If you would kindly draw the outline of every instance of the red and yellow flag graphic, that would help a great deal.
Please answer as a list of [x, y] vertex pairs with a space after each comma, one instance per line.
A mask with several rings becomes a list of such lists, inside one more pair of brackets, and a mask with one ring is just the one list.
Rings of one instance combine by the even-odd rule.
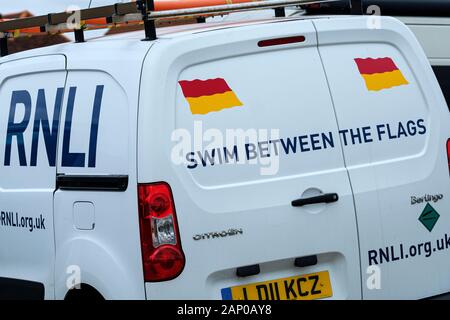
[[365, 81], [368, 90], [373, 91], [379, 91], [384, 89], [388, 89], [397, 86], [410, 84], [404, 77], [402, 73], [391, 58], [386, 57], [384, 58], [368, 58], [364, 59], [362, 58], [358, 58], [354, 59], [361, 74]]
[[189, 81], [185, 80], [179, 82], [183, 93], [190, 106], [192, 114], [206, 114], [210, 112], [219, 111], [229, 108], [241, 106], [243, 105], [224, 79], [222, 78], [217, 78], [215, 79], [201, 80], [197, 79]]

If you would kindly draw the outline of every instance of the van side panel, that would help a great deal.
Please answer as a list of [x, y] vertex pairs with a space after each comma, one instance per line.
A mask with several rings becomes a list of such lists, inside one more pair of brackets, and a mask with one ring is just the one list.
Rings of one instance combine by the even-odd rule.
[[58, 129], [61, 125], [60, 116], [66, 76], [66, 58], [62, 55], [51, 55], [11, 61], [0, 65], [0, 140], [0, 244], [0, 297], [19, 299], [54, 299], [54, 261], [53, 196], [56, 180], [56, 153]]

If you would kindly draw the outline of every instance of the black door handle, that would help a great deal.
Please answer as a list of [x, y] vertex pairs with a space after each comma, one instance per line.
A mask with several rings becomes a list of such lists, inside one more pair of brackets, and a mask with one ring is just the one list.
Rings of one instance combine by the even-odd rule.
[[329, 194], [325, 194], [317, 196], [307, 198], [303, 198], [295, 200], [291, 202], [292, 206], [297, 207], [299, 207], [312, 204], [325, 203], [337, 202], [339, 198], [338, 194], [336, 193], [327, 193]]

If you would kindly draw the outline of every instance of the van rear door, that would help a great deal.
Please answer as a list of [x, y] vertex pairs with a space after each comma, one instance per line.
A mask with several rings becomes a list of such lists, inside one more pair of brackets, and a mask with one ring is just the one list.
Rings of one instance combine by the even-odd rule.
[[367, 29], [367, 18], [345, 18], [331, 21], [319, 20], [314, 22], [318, 31], [319, 47], [334, 100], [345, 157], [354, 193], [360, 239], [363, 280], [363, 297], [369, 299], [408, 299], [429, 297], [450, 291], [450, 215], [450, 184], [447, 154], [447, 141], [450, 136], [450, 116], [444, 98], [427, 59], [416, 39], [406, 27], [394, 18], [379, 18], [380, 29]]
[[217, 299], [276, 299], [361, 298], [361, 290], [358, 241], [352, 194], [345, 166], [333, 107], [317, 47], [315, 29], [310, 21], [292, 21], [211, 31], [176, 38], [162, 37], [152, 48], [144, 64], [138, 125], [138, 180], [141, 184], [164, 180], [172, 187], [182, 245], [186, 260], [183, 272], [171, 281], [146, 283], [148, 299], [182, 298]]

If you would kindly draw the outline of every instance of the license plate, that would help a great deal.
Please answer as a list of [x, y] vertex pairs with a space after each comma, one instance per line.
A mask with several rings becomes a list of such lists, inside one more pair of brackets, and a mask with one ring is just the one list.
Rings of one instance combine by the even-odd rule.
[[249, 284], [227, 288], [221, 290], [223, 300], [311, 300], [324, 298], [332, 296], [332, 289], [328, 270], [320, 272], [262, 282]]

